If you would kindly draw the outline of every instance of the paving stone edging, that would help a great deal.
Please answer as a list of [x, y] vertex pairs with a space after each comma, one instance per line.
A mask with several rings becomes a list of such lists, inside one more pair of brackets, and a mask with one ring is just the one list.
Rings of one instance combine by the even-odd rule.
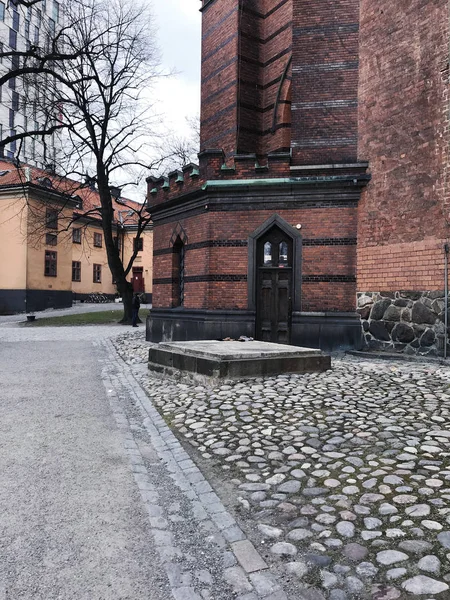
[[208, 482], [174, 435], [134, 377], [129, 366], [119, 358], [110, 340], [101, 342], [107, 351], [108, 357], [102, 374], [112, 411], [118, 427], [124, 436], [124, 446], [129, 457], [134, 477], [149, 516], [149, 520], [156, 547], [169, 580], [173, 596], [177, 600], [202, 600], [208, 596], [200, 596], [192, 585], [184, 585], [191, 580], [189, 573], [182, 573], [174, 560], [179, 554], [179, 550], [173, 545], [171, 527], [155, 486], [145, 465], [127, 418], [121, 406], [120, 398], [126, 385], [127, 392], [145, 417], [143, 423], [158, 456], [182, 496], [190, 502], [193, 513], [199, 521], [210, 520], [215, 526], [214, 540], [224, 551], [223, 578], [233, 592], [233, 596], [238, 600], [288, 600], [286, 593], [282, 590], [275, 574], [270, 572], [266, 563], [217, 496]]

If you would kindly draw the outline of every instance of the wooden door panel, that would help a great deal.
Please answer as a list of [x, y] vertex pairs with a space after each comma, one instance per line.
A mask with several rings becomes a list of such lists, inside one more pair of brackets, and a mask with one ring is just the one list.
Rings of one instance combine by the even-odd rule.
[[293, 246], [292, 240], [276, 226], [274, 228], [261, 237], [257, 247], [256, 304], [257, 308], [256, 337], [261, 340], [282, 343], [290, 343], [292, 282]]

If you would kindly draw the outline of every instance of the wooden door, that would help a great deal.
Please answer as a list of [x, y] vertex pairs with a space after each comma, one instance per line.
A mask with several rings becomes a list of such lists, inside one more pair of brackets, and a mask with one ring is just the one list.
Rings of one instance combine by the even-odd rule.
[[257, 250], [257, 282], [256, 289], [257, 301], [256, 336], [259, 340], [271, 342], [290, 344], [292, 301], [292, 277], [293, 247], [292, 240], [277, 227], [274, 227], [258, 241]]
[[144, 284], [143, 272], [143, 268], [141, 267], [137, 267], [133, 268], [133, 277], [132, 275], [133, 289], [134, 293], [141, 293], [145, 291]]

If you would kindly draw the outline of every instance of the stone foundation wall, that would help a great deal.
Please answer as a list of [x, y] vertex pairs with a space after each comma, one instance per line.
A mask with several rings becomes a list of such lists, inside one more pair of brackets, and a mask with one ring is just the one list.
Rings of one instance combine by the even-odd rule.
[[415, 354], [433, 356], [439, 356], [443, 355], [445, 329], [444, 320], [444, 309], [445, 305], [444, 292], [436, 291], [399, 291], [395, 292], [361, 292], [357, 294], [357, 310], [360, 314], [366, 347], [371, 350], [384, 350], [402, 352], [411, 355]]

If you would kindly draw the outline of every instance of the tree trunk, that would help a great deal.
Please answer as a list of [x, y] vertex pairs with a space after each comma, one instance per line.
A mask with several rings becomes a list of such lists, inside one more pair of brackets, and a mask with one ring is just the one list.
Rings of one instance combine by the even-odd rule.
[[133, 306], [132, 308], [133, 298], [133, 288], [131, 282], [125, 281], [125, 288], [122, 293], [122, 297], [124, 308], [124, 313], [123, 317], [119, 323], [126, 324], [132, 324], [132, 314]]

